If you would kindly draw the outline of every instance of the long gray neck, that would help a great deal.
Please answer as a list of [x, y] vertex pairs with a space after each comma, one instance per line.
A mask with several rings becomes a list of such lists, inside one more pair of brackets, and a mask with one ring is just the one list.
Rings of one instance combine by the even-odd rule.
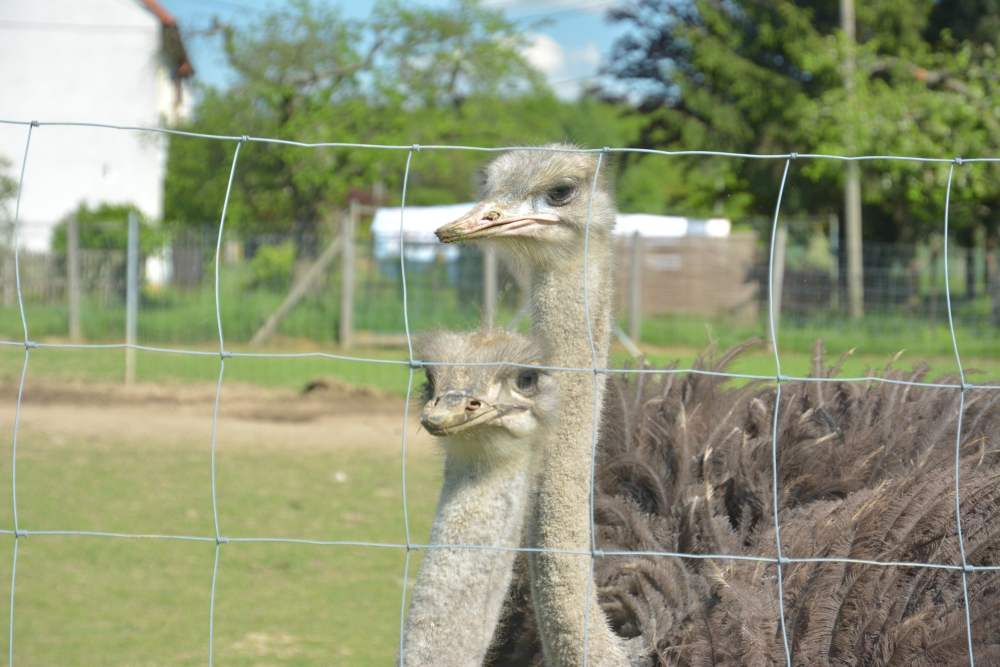
[[[432, 548], [427, 551], [413, 591], [405, 631], [403, 664], [415, 667], [430, 665], [454, 666], [481, 665], [492, 640], [511, 579], [515, 552], [473, 548], [469, 549]], [[446, 459], [443, 486], [431, 532], [430, 543], [517, 547], [522, 545], [522, 529], [529, 496], [529, 455], [525, 452], [502, 461], [485, 461], [449, 454]]]
[[[537, 489], [529, 535], [535, 547], [589, 551], [591, 547], [591, 519], [589, 507], [592, 443], [599, 428], [604, 389], [604, 375], [555, 371], [560, 394], [558, 417], [548, 437], [538, 449]], [[597, 600], [597, 592], [593, 584], [590, 556], [541, 552], [529, 554], [532, 590], [547, 666], [585, 665], [585, 638], [587, 665], [622, 665], [627, 663], [620, 641], [611, 631]], [[584, 264], [582, 256], [538, 275], [533, 295], [534, 333], [545, 340], [550, 355], [547, 365], [591, 368], [594, 358], [588, 332], [592, 331], [597, 367], [607, 366], [611, 324], [610, 251], [607, 238], [592, 238], [586, 281], [589, 292], [590, 328], [585, 317], [583, 282]], [[588, 630], [584, 633], [584, 609], [589, 617]], [[597, 395], [597, 414], [594, 410], [595, 378]]]

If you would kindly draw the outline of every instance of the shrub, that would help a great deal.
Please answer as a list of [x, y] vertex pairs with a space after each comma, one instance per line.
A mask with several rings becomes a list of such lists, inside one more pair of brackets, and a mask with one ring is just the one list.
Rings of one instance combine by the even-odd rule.
[[249, 271], [245, 286], [249, 289], [266, 289], [276, 291], [287, 290], [291, 282], [295, 261], [295, 247], [291, 240], [277, 245], [264, 245], [259, 248], [249, 264]]

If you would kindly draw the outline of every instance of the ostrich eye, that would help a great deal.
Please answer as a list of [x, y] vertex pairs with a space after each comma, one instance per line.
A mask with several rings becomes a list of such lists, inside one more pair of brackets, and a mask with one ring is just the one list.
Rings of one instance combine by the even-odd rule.
[[561, 206], [567, 204], [576, 192], [576, 187], [575, 183], [569, 182], [563, 182], [547, 190], [545, 196], [547, 203], [552, 206]]
[[534, 370], [525, 370], [518, 374], [515, 381], [518, 391], [525, 394], [534, 392], [537, 388], [538, 382], [538, 371]]

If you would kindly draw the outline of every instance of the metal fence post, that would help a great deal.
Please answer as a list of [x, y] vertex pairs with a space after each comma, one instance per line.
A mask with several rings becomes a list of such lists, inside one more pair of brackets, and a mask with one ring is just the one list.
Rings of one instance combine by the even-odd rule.
[[496, 317], [497, 285], [498, 280], [497, 259], [495, 250], [490, 244], [483, 249], [483, 326], [490, 329], [494, 326]]
[[355, 237], [355, 232], [359, 211], [359, 207], [356, 201], [351, 201], [346, 216], [341, 215], [341, 278], [339, 328], [339, 344], [344, 349], [348, 349], [353, 346], [354, 285], [355, 281], [354, 269]]
[[135, 381], [135, 349], [137, 326], [139, 278], [139, 232], [138, 217], [135, 212], [129, 212], [128, 224], [127, 259], [126, 284], [126, 326], [125, 337], [126, 341], [125, 360], [125, 385], [132, 385]]
[[70, 340], [75, 342], [81, 340], [80, 301], [80, 259], [79, 236], [79, 224], [76, 216], [71, 216], [67, 223], [67, 296], [68, 302], [69, 336]]

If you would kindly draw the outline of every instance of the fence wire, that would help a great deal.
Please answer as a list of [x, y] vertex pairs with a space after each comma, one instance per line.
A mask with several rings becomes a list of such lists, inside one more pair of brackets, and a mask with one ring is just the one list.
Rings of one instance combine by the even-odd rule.
[[[0, 340], [0, 345], [24, 347], [24, 355], [18, 385], [12, 436], [12, 528], [0, 530], [0, 534], [13, 536], [9, 608], [8, 664], [14, 666], [16, 592], [19, 545], [23, 538], [51, 536], [89, 538], [202, 542], [215, 544], [208, 614], [207, 663], [213, 666], [215, 650], [215, 614], [222, 547], [227, 544], [272, 543], [335, 547], [341, 546], [399, 550], [405, 552], [399, 622], [399, 652], [405, 654], [404, 635], [408, 581], [412, 551], [440, 549], [459, 549], [527, 553], [549, 552], [589, 558], [591, 574], [597, 557], [653, 557], [774, 563], [777, 573], [776, 599], [787, 667], [793, 664], [784, 609], [783, 566], [798, 563], [842, 563], [871, 566], [939, 569], [961, 573], [969, 665], [975, 665], [967, 578], [977, 572], [1000, 571], [1000, 565], [972, 565], [967, 562], [961, 516], [961, 481], [959, 461], [966, 393], [971, 390], [1000, 390], [1000, 385], [968, 383], [954, 324], [948, 263], [949, 217], [955, 169], [967, 163], [1000, 163], [1000, 157], [953, 158], [883, 155], [851, 156], [801, 153], [757, 154], [700, 150], [663, 150], [619, 147], [585, 148], [525, 146], [399, 145], [334, 142], [308, 143], [285, 139], [197, 133], [177, 130], [87, 122], [44, 122], [0, 119], [0, 124], [26, 127], [25, 146], [20, 168], [14, 218], [14, 264], [18, 308], [24, 340]], [[784, 161], [771, 227], [768, 270], [768, 320], [775, 365], [775, 375], [724, 372], [698, 369], [609, 368], [599, 362], [589, 311], [590, 301], [587, 274], [592, 209], [587, 209], [582, 284], [592, 362], [590, 367], [569, 367], [505, 362], [442, 362], [415, 358], [408, 311], [404, 230], [407, 192], [414, 154], [423, 151], [471, 151], [494, 153], [514, 150], [597, 154], [596, 168], [591, 187], [591, 203], [606, 153], [641, 153], [668, 157], [697, 156]], [[664, 551], [622, 551], [597, 549], [594, 519], [594, 483], [597, 447], [597, 431], [592, 438], [588, 503], [590, 514], [591, 537], [589, 549], [562, 549], [464, 544], [425, 544], [411, 540], [407, 491], [407, 428], [415, 371], [425, 366], [513, 366], [555, 372], [590, 373], [593, 378], [593, 416], [595, 424], [600, 410], [600, 378], [609, 374], [689, 374], [775, 382], [776, 391], [771, 436], [772, 506], [775, 534], [775, 556], [688, 553]], [[98, 128], [116, 131], [154, 133], [234, 143], [233, 157], [219, 221], [214, 260], [214, 302], [218, 336], [218, 351], [209, 351], [120, 343], [45, 343], [31, 340], [21, 284], [19, 245], [21, 202], [33, 132], [45, 126]], [[792, 164], [804, 160], [869, 161], [903, 161], [949, 165], [944, 202], [944, 273], [948, 328], [960, 382], [924, 382], [872, 376], [834, 377], [809, 377], [782, 374], [773, 278], [777, 236], [784, 194]], [[380, 359], [323, 352], [247, 352], [226, 350], [220, 296], [220, 259], [228, 207], [242, 147], [248, 143], [277, 144], [311, 149], [330, 148], [406, 152], [400, 204], [400, 276], [407, 355], [406, 359]], [[155, 534], [63, 529], [26, 529], [19, 524], [17, 490], [17, 448], [24, 391], [32, 351], [54, 348], [77, 350], [131, 349], [153, 353], [219, 357], [219, 367], [212, 413], [210, 447], [212, 512], [214, 535]], [[350, 540], [326, 540], [289, 537], [250, 537], [225, 535], [219, 520], [216, 466], [217, 428], [227, 357], [283, 359], [322, 359], [370, 364], [389, 364], [407, 368], [408, 376], [400, 447], [403, 537], [399, 543]], [[829, 382], [882, 383], [958, 391], [959, 400], [954, 452], [954, 506], [960, 563], [881, 561], [850, 558], [785, 556], [782, 551], [778, 497], [778, 424], [782, 384], [790, 382]], [[584, 606], [584, 641], [586, 645], [590, 610]], [[593, 586], [592, 576], [587, 581], [588, 589]]]

